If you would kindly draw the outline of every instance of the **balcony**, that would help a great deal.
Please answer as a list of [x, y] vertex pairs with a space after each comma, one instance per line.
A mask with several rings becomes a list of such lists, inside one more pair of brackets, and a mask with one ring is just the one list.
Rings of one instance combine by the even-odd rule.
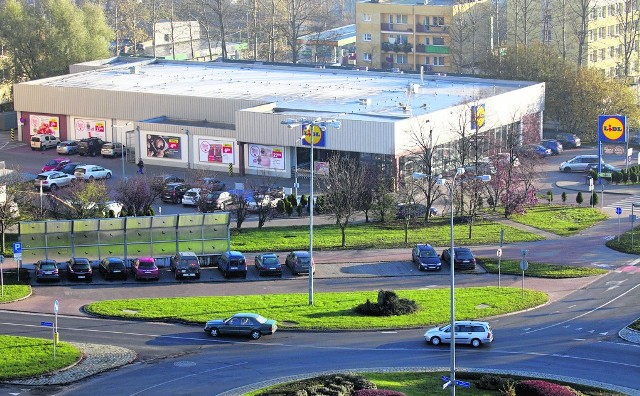
[[382, 51], [387, 52], [403, 52], [408, 53], [413, 52], [413, 45], [410, 43], [394, 43], [394, 44], [387, 42], [382, 42], [381, 47]]
[[421, 44], [417, 44], [416, 47], [416, 53], [442, 54], [448, 54], [450, 53], [450, 49], [448, 46], [430, 45]]
[[411, 25], [405, 24], [382, 23], [381, 23], [381, 31], [402, 32], [407, 32], [412, 33], [413, 29]]

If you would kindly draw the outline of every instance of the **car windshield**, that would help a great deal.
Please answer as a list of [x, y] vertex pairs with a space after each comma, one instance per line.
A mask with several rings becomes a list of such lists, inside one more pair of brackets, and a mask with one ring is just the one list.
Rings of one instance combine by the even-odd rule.
[[47, 162], [46, 165], [51, 166], [57, 165], [58, 163], [59, 162], [55, 160], [51, 160]]
[[263, 263], [266, 265], [277, 265], [278, 263], [278, 262], [277, 258], [273, 257], [266, 257], [265, 259], [264, 257]]
[[36, 180], [47, 180], [48, 176], [46, 175], [38, 175], [36, 178]]
[[151, 269], [155, 268], [155, 264], [152, 262], [140, 262], [139, 264], [139, 268], [150, 269]]
[[470, 251], [465, 249], [466, 250], [460, 250], [456, 249], [455, 252], [456, 258], [461, 259], [468, 259], [473, 258], [473, 257]]
[[193, 267], [197, 267], [199, 264], [198, 260], [194, 258], [192, 259], [184, 259], [182, 260], [182, 264], [185, 266]]
[[74, 269], [72, 270], [80, 270], [89, 269], [90, 267], [91, 266], [87, 263], [76, 263], [78, 264], [73, 264], [72, 268]]
[[123, 269], [125, 268], [123, 263], [119, 262], [110, 262], [109, 264], [109, 268], [111, 269], [115, 269], [115, 270], [119, 269]]
[[56, 269], [56, 265], [52, 263], [43, 263], [40, 265], [40, 269], [43, 270], [54, 270]]
[[422, 250], [420, 253], [420, 257], [427, 258], [434, 257], [438, 257], [437, 253], [432, 249], [425, 249], [427, 250]]

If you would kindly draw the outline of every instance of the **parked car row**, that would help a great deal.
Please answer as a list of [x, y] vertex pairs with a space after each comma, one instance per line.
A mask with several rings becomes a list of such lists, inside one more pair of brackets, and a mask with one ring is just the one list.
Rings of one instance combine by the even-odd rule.
[[82, 139], [78, 141], [74, 140], [70, 140], [60, 141], [56, 136], [47, 134], [36, 134], [31, 137], [30, 145], [32, 150], [46, 150], [50, 148], [55, 148], [57, 153], [63, 155], [69, 155], [78, 154], [81, 156], [89, 156], [94, 157], [101, 154], [105, 158], [109, 157], [113, 158], [122, 156], [125, 148], [122, 143], [116, 142], [106, 142], [97, 137], [91, 137]]
[[[418, 267], [419, 271], [434, 270], [438, 271], [442, 269], [442, 261], [451, 265], [451, 249], [449, 248], [445, 249], [439, 257], [434, 248], [428, 244], [417, 244], [412, 250], [412, 260]], [[470, 249], [465, 247], [454, 247], [455, 254], [454, 261], [454, 270], [475, 270], [476, 263], [476, 259]]]
[[[92, 181], [100, 179], [109, 179], [112, 175], [112, 171], [101, 166], [95, 165], [85, 165], [78, 163], [71, 163], [62, 161], [56, 167], [57, 170], [52, 170], [44, 171], [36, 176], [33, 185], [37, 188], [43, 187], [41, 189], [54, 191], [61, 187], [68, 186], [77, 180]], [[51, 160], [46, 167], [53, 167], [55, 160]]]

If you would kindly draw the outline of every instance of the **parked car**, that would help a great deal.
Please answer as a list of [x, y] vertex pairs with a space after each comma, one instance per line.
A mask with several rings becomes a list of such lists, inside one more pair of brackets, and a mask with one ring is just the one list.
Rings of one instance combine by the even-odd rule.
[[556, 135], [556, 140], [560, 142], [564, 149], [576, 148], [581, 146], [581, 140], [576, 134], [563, 132]]
[[245, 256], [241, 252], [235, 251], [225, 251], [219, 258], [217, 263], [218, 269], [226, 279], [234, 275], [241, 276], [246, 279], [247, 273], [247, 266]]
[[[454, 270], [474, 270], [476, 263], [476, 258], [475, 257], [469, 248], [461, 247], [455, 247], [455, 257]], [[451, 257], [450, 248], [446, 248], [443, 252], [441, 256], [442, 261], [451, 264]]]
[[143, 280], [159, 280], [160, 276], [159, 269], [155, 263], [155, 259], [151, 257], [143, 257], [135, 259], [132, 263], [131, 268], [132, 275], [136, 281]]
[[34, 181], [34, 186], [39, 189], [41, 185], [44, 190], [49, 190], [54, 191], [61, 187], [67, 186], [75, 182], [76, 180], [75, 176], [69, 175], [60, 171], [47, 171], [49, 172], [44, 172], [37, 175]]
[[[606, 163], [602, 163], [601, 166], [601, 172], [604, 173], [611, 173], [612, 175], [617, 173], [621, 173], [622, 169]], [[587, 172], [592, 173], [597, 176], [598, 168], [598, 164], [596, 163], [590, 163], [587, 168]], [[612, 179], [612, 177], [603, 177], [606, 179]]]
[[160, 192], [163, 190], [164, 186], [170, 183], [184, 182], [184, 179], [175, 175], [169, 174], [162, 175], [157, 175], [153, 177], [151, 183], [152, 187], [155, 191]]
[[427, 244], [417, 244], [412, 250], [412, 258], [413, 262], [417, 265], [420, 271], [427, 270], [441, 270], [442, 265], [440, 258], [435, 250], [431, 245]]
[[162, 191], [161, 200], [166, 203], [175, 203], [173, 204], [181, 203], [184, 195], [191, 187], [185, 183], [178, 182], [174, 183], [170, 183], [165, 185]]
[[122, 156], [123, 154], [123, 147], [122, 143], [114, 142], [106, 142], [102, 145], [101, 150], [101, 155], [106, 158], [109, 157], [113, 158]]
[[104, 217], [112, 217], [117, 218], [121, 216], [122, 211], [124, 208], [124, 204], [120, 202], [116, 201], [107, 201], [104, 206], [103, 213]]
[[200, 205], [200, 209], [204, 212], [212, 212], [216, 210], [225, 210], [228, 205], [233, 203], [233, 198], [229, 192], [225, 191], [212, 191], [214, 192], [209, 192], [204, 195], [202, 204]]
[[74, 172], [75, 178], [87, 181], [93, 181], [99, 179], [110, 179], [112, 175], [111, 170], [98, 165], [84, 165], [76, 167]]
[[204, 177], [206, 178], [199, 179], [193, 184], [205, 190], [210, 191], [220, 191], [225, 189], [226, 184], [222, 181], [218, 179], [211, 177]]
[[65, 154], [69, 155], [76, 154], [78, 150], [78, 142], [74, 140], [67, 140], [61, 142], [57, 144], [56, 148], [56, 152], [59, 154]]
[[277, 276], [282, 277], [282, 266], [279, 260], [277, 255], [273, 253], [263, 253], [255, 256], [254, 265], [260, 276], [269, 275], [273, 275]]
[[578, 155], [569, 160], [564, 162], [559, 165], [559, 170], [563, 172], [586, 172], [590, 164], [598, 164], [598, 155]]
[[545, 158], [552, 155], [552, 150], [538, 144], [528, 144], [523, 146], [518, 150], [518, 155], [526, 157], [532, 157]]
[[[493, 340], [493, 332], [488, 322], [474, 321], [455, 321], [454, 333], [456, 344], [468, 344], [475, 348], [479, 347], [483, 344], [491, 343]], [[434, 345], [438, 345], [441, 343], [451, 343], [451, 337], [450, 324], [430, 329], [425, 332], [424, 337], [425, 341]]]
[[396, 218], [399, 219], [413, 218], [420, 217], [424, 217], [427, 211], [427, 207], [425, 205], [418, 203], [398, 203], [396, 209]]
[[68, 280], [83, 280], [91, 283], [93, 273], [90, 261], [86, 258], [80, 258], [72, 257], [67, 263], [66, 272]]
[[62, 167], [63, 168], [58, 169], [59, 171], [73, 176], [75, 172], [75, 169], [79, 166], [86, 165], [85, 163], [77, 162], [69, 162]]
[[200, 199], [200, 195], [201, 189], [199, 188], [191, 188], [185, 192], [182, 198], [182, 202], [183, 206], [197, 206]]
[[59, 270], [57, 266], [57, 262], [54, 260], [48, 259], [50, 260], [40, 260], [36, 262], [34, 266], [35, 270], [36, 282], [49, 281], [54, 281], [59, 282], [60, 280]]
[[315, 274], [315, 263], [311, 261], [311, 256], [309, 251], [291, 251], [287, 256], [285, 260], [285, 264], [291, 271], [295, 276], [301, 273], [305, 274], [309, 274], [309, 266], [311, 265], [313, 274]]
[[213, 337], [217, 337], [221, 335], [239, 335], [248, 336], [255, 340], [259, 339], [263, 335], [269, 335], [274, 333], [277, 329], [277, 321], [265, 318], [259, 314], [251, 313], [238, 313], [226, 319], [216, 319], [207, 321], [203, 331]]
[[58, 138], [53, 135], [45, 134], [38, 134], [31, 136], [30, 146], [32, 150], [40, 150], [44, 151], [50, 148], [56, 148], [60, 142]]
[[191, 252], [181, 252], [172, 257], [170, 261], [170, 269], [174, 274], [176, 280], [181, 279], [187, 278], [200, 279], [200, 266], [199, 262], [198, 257], [195, 253]]
[[95, 137], [91, 137], [89, 138], [81, 139], [78, 144], [78, 148], [77, 151], [80, 156], [88, 155], [89, 156], [94, 157], [100, 154], [104, 142], [102, 139]]
[[50, 160], [42, 167], [41, 171], [44, 172], [55, 170], [60, 170], [60, 168], [69, 162], [70, 162], [68, 159], [64, 158], [55, 158]]
[[545, 147], [551, 150], [552, 151], [552, 155], [558, 155], [564, 151], [564, 149], [562, 143], [555, 139], [543, 139], [540, 144]]
[[106, 257], [100, 261], [98, 269], [99, 271], [107, 280], [120, 279], [127, 280], [127, 271], [124, 262], [121, 258], [113, 257]]

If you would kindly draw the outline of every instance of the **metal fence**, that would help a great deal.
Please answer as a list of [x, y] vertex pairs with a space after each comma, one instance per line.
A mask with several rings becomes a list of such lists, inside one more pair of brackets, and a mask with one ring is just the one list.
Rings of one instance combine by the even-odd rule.
[[112, 256], [128, 259], [139, 257], [165, 258], [180, 252], [193, 252], [206, 261], [208, 256], [217, 256], [230, 248], [230, 214], [226, 212], [114, 218], [19, 222], [20, 239], [23, 249], [23, 263], [31, 263], [41, 259], [53, 259], [59, 261], [66, 261], [71, 257], [85, 257], [91, 260], [97, 260]]

